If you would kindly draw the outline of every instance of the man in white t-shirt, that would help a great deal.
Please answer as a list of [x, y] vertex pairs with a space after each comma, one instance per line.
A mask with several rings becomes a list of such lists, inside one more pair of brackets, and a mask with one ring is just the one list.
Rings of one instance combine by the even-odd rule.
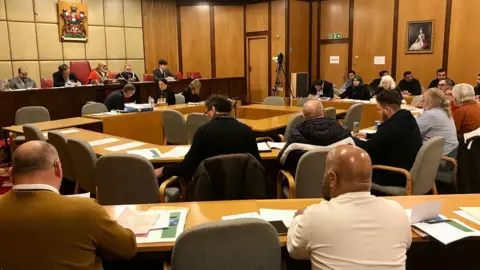
[[311, 259], [313, 269], [405, 269], [406, 259], [406, 252], [411, 244], [411, 232], [409, 220], [403, 208], [396, 202], [371, 195], [370, 190], [372, 182], [372, 167], [371, 160], [367, 152], [355, 146], [345, 145], [334, 149], [327, 155], [323, 193], [326, 198], [332, 197], [330, 201], [324, 201], [297, 212], [288, 232], [287, 248], [291, 257], [297, 259]]

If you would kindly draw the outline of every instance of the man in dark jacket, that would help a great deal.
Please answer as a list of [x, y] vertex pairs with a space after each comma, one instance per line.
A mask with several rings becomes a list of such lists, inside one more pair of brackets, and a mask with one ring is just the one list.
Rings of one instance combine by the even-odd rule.
[[221, 96], [211, 96], [205, 103], [208, 116], [211, 120], [199, 128], [195, 133], [191, 147], [189, 151], [182, 162], [156, 169], [157, 177], [164, 177], [179, 176], [183, 177], [188, 181], [190, 181], [200, 163], [204, 160], [208, 158], [220, 155], [242, 153], [249, 153], [260, 161], [261, 160], [253, 130], [245, 124], [241, 123], [230, 114], [232, 107], [231, 101], [227, 97]]
[[126, 84], [123, 89], [124, 90], [118, 90], [111, 93], [107, 98], [104, 103], [109, 111], [112, 110], [124, 110], [125, 106], [125, 98], [129, 98], [133, 96], [135, 92], [135, 86], [131, 84]]
[[70, 69], [68, 65], [64, 64], [63, 64], [58, 67], [58, 71], [54, 73], [53, 74], [54, 87], [75, 86], [80, 86], [81, 84], [77, 77], [76, 76], [73, 72], [70, 72]]
[[333, 84], [327, 81], [321, 80], [316, 80], [312, 85], [310, 89], [310, 93], [309, 97], [313, 98], [317, 98], [324, 97], [332, 98], [334, 97], [334, 93]]
[[[437, 88], [440, 81], [446, 79], [448, 79], [447, 70], [443, 68], [439, 68], [441, 69], [438, 69], [436, 75], [436, 79], [432, 80], [429, 85], [428, 88], [428, 89], [433, 88]], [[452, 86], [456, 85], [455, 84], [455, 83], [452, 79]]]
[[161, 79], [165, 78], [165, 79], [169, 80], [173, 79], [174, 81], [176, 78], [170, 71], [168, 68], [168, 62], [164, 59], [160, 59], [158, 63], [158, 69], [153, 70], [153, 73], [155, 81], [157, 82]]
[[[297, 143], [307, 144], [319, 146], [327, 146], [347, 138], [350, 136], [350, 130], [345, 128], [336, 120], [329, 117], [325, 117], [323, 105], [320, 100], [308, 100], [303, 107], [303, 113], [306, 120], [293, 128], [285, 146], [279, 154], [279, 160], [290, 144]], [[302, 150], [292, 150], [288, 155], [284, 164], [284, 168], [290, 171], [295, 171], [299, 160], [303, 154], [308, 151]]]
[[477, 82], [475, 88], [474, 87], [475, 94], [476, 96], [480, 95], [480, 74], [478, 74], [477, 78]]
[[[378, 128], [377, 132], [367, 141], [356, 139], [355, 141], [357, 145], [367, 151], [371, 158], [373, 165], [383, 165], [401, 168], [409, 171], [413, 165], [417, 154], [422, 145], [422, 137], [416, 121], [411, 112], [401, 108], [401, 97], [396, 91], [386, 90], [376, 95], [377, 107], [384, 121]], [[405, 175], [382, 170], [374, 170], [373, 175], [373, 182], [382, 185], [405, 187], [406, 183]]]
[[386, 70], [384, 70], [379, 72], [379, 78], [374, 79], [369, 85], [370, 86], [375, 89], [378, 87], [379, 87], [381, 80], [382, 77], [386, 75], [389, 75], [389, 72]]
[[412, 72], [408, 71], [405, 71], [403, 75], [403, 79], [399, 82], [398, 86], [402, 91], [403, 94], [414, 95], [421, 95], [421, 87], [420, 83], [417, 79], [413, 78]]

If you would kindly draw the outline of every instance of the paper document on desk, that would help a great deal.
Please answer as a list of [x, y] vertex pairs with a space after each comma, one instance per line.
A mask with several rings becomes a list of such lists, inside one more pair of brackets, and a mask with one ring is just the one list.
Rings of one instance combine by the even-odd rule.
[[456, 210], [458, 211], [454, 211], [452, 212], [468, 220], [477, 224], [478, 225], [480, 225], [480, 220], [477, 220], [477, 219], [466, 212], [461, 210]]
[[182, 157], [186, 155], [190, 149], [190, 146], [179, 146], [177, 147], [176, 147], [170, 151], [162, 154], [161, 157], [164, 158], [178, 158]]
[[152, 226], [151, 230], [161, 229], [168, 228], [170, 223], [170, 214], [168, 211], [164, 210], [152, 210], [147, 212], [154, 212], [159, 214], [159, 216], [154, 225]]
[[405, 210], [407, 214], [409, 217], [411, 224], [412, 224], [424, 221], [439, 219], [446, 219], [446, 217], [440, 215], [440, 210], [442, 205], [442, 201], [435, 201], [431, 202], [428, 202], [414, 205], [412, 209], [407, 209]]
[[104, 112], [100, 113], [89, 114], [92, 116], [102, 116], [111, 115], [115, 115], [120, 114], [116, 111], [112, 111], [108, 112]]
[[422, 222], [414, 224], [413, 226], [419, 229], [446, 245], [451, 243], [465, 238], [470, 237], [480, 236], [480, 232], [455, 219], [448, 219], [439, 223], [435, 223], [431, 224], [426, 222]]
[[269, 146], [268, 146], [266, 142], [260, 142], [262, 143], [257, 143], [258, 151], [261, 152], [271, 152], [271, 150]]
[[103, 139], [92, 141], [89, 142], [89, 143], [92, 147], [95, 146], [106, 144], [118, 141], [118, 139], [114, 138], [105, 138], [107, 139]]
[[280, 149], [280, 150], [284, 148], [286, 144], [286, 142], [267, 142], [267, 145], [272, 149]]
[[81, 130], [75, 129], [69, 129], [65, 130], [61, 130], [60, 132], [63, 134], [67, 134], [79, 132]]
[[167, 228], [160, 229], [156, 229], [152, 228], [146, 235], [136, 236], [137, 244], [142, 243], [147, 243], [170, 242], [174, 242], [179, 235], [184, 231], [186, 220], [189, 209], [187, 208], [171, 209], [167, 209], [167, 210], [162, 207], [153, 207], [149, 210], [158, 211], [164, 211], [168, 213], [168, 218], [169, 222]]
[[298, 210], [290, 210], [270, 209], [261, 209], [263, 208], [259, 209], [259, 210], [261, 218], [267, 221], [283, 221], [283, 222], [287, 228], [289, 228], [296, 212]]
[[139, 212], [135, 211], [128, 207], [122, 212], [117, 221], [120, 225], [131, 230], [136, 235], [147, 234], [153, 226], [159, 217], [159, 213], [156, 211], [143, 211]]
[[473, 217], [478, 221], [480, 221], [480, 207], [459, 207], [462, 211], [467, 213], [469, 215]]
[[237, 219], [252, 218], [261, 219], [260, 215], [256, 212], [251, 212], [247, 213], [244, 213], [232, 215], [224, 216], [222, 216], [222, 220], [233, 220]]
[[105, 148], [105, 150], [112, 151], [114, 152], [128, 149], [137, 147], [146, 144], [143, 142], [131, 142], [129, 143], [123, 144], [107, 148]]
[[132, 154], [141, 156], [146, 158], [150, 160], [152, 159], [161, 158], [161, 153], [158, 149], [154, 148], [149, 148], [147, 149], [131, 150], [127, 151], [127, 154]]

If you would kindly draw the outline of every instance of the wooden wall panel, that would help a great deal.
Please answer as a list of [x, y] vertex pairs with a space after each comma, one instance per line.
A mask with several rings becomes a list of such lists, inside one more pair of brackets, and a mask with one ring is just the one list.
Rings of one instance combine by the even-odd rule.
[[480, 31], [480, 18], [478, 12], [480, 9], [480, 1], [476, 0], [453, 0], [452, 7], [452, 11], [449, 47], [449, 58], [448, 69], [449, 77], [457, 83], [468, 83], [474, 85], [477, 77], [477, 74], [480, 73], [480, 52], [478, 48], [478, 39]]
[[[391, 70], [391, 63], [393, 34], [394, 0], [355, 0], [354, 11], [354, 16], [352, 68], [363, 77], [363, 80], [368, 83], [378, 76], [378, 72], [382, 70]], [[385, 65], [374, 65], [374, 56], [385, 56], [386, 60]]]
[[268, 4], [269, 3], [266, 2], [262, 3], [247, 5], [246, 8], [246, 32], [267, 31], [268, 29]]
[[[397, 64], [396, 81], [402, 80], [403, 72], [408, 70], [412, 72], [414, 77], [418, 79], [422, 86], [426, 88], [432, 79], [435, 78], [436, 70], [442, 66], [445, 24], [446, 0], [436, 0], [434, 5], [430, 1], [407, 0], [403, 0], [399, 2], [399, 10]], [[406, 54], [407, 44], [407, 21], [419, 21], [422, 20], [435, 20], [433, 42], [434, 46], [433, 50], [433, 54]]]
[[311, 67], [310, 82], [312, 82], [316, 79], [317, 71], [317, 26], [318, 28], [317, 19], [317, 13], [318, 3], [313, 1], [312, 6], [312, 31], [311, 38], [312, 36], [311, 45]]
[[320, 34], [321, 39], [327, 39], [329, 33], [336, 33], [341, 32], [343, 38], [348, 38], [349, 22], [349, 0], [330, 0], [321, 2], [321, 36]]
[[[324, 79], [331, 82], [335, 84], [336, 88], [340, 88], [343, 84], [345, 75], [348, 71], [348, 46], [347, 42], [342, 44], [324, 44], [320, 45], [320, 66], [322, 67], [320, 70], [320, 78]], [[340, 64], [330, 64], [330, 56], [340, 56]]]
[[217, 78], [233, 77], [244, 77], [244, 45], [243, 6], [215, 6], [214, 9], [215, 31], [216, 75]]
[[[275, 84], [276, 74], [276, 69], [277, 65], [271, 58], [277, 56], [280, 52], [285, 55], [286, 51], [285, 46], [286, 31], [285, 20], [285, 2], [282, 0], [272, 1], [271, 4], [271, 49], [270, 62], [272, 66], [271, 68], [271, 72], [272, 88]], [[286, 68], [285, 63], [284, 66]], [[283, 76], [282, 79], [283, 84]]]
[[[211, 78], [211, 57], [210, 34], [210, 17], [209, 6], [180, 6], [181, 26], [182, 54], [183, 67], [184, 75], [188, 72], [200, 72], [203, 78]], [[165, 39], [169, 40], [171, 39], [167, 38]]]
[[309, 45], [309, 4], [310, 3], [296, 0], [289, 0], [290, 21], [289, 30], [290, 47], [289, 62], [289, 73], [302, 72], [308, 72]]
[[143, 30], [143, 34], [145, 53], [145, 58], [146, 72], [150, 73], [158, 67], [158, 60], [162, 58], [166, 59], [169, 63], [169, 67], [171, 71], [179, 71], [178, 58], [178, 47], [177, 24], [176, 5], [174, 0], [166, 0], [162, 1], [152, 0], [142, 0]]

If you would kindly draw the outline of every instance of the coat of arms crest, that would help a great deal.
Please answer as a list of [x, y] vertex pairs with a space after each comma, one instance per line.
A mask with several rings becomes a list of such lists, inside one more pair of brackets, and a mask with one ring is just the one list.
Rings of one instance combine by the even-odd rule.
[[75, 4], [70, 4], [69, 2], [67, 8], [59, 6], [60, 16], [63, 20], [60, 24], [61, 37], [61, 41], [87, 41], [87, 14], [86, 7], [80, 8]]

